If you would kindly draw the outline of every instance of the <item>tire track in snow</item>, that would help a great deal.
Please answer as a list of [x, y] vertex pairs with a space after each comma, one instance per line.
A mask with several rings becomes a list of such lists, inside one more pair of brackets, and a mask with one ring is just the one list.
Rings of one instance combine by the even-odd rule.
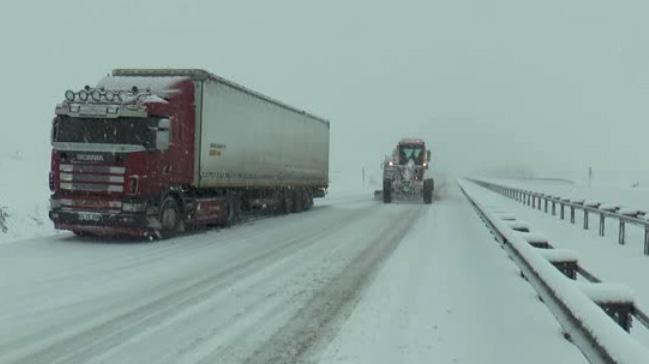
[[[364, 289], [385, 260], [389, 257], [421, 215], [426, 213], [426, 207], [419, 207], [410, 210], [401, 216], [399, 220], [393, 225], [384, 227], [379, 237], [370, 242], [367, 247], [321, 290], [281, 328], [259, 349], [246, 360], [246, 364], [262, 364], [270, 363], [277, 364], [306, 362], [310, 352], [315, 352], [318, 348], [331, 340], [335, 335], [341, 323], [348, 317], [356, 303], [362, 296]], [[214, 363], [218, 352], [201, 360], [201, 364]]]
[[[211, 296], [215, 291], [222, 290], [242, 277], [262, 269], [282, 257], [293, 254], [318, 242], [328, 235], [332, 234], [335, 228], [352, 224], [378, 210], [371, 205], [363, 209], [346, 211], [328, 224], [319, 226], [317, 231], [299, 231], [294, 238], [279, 245], [272, 245], [254, 255], [218, 271], [208, 273], [202, 278], [189, 282], [169, 282], [179, 284], [169, 292], [131, 309], [123, 310], [84, 327], [49, 328], [50, 335], [55, 335], [70, 329], [71, 333], [48, 346], [30, 350], [28, 354], [15, 356], [10, 362], [21, 363], [56, 363], [83, 362], [126, 341], [131, 337], [169, 318]], [[6, 354], [15, 347], [20, 349], [39, 338], [32, 336], [19, 341], [0, 345], [0, 353]], [[6, 360], [0, 356], [0, 361]], [[42, 336], [48, 335], [43, 331]], [[76, 322], [70, 326], [80, 324]]]

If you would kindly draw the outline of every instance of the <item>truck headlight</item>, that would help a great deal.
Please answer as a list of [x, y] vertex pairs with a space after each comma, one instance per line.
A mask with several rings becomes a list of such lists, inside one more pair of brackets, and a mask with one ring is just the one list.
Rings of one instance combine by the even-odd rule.
[[146, 202], [125, 202], [123, 203], [122, 204], [122, 211], [124, 212], [128, 212], [132, 213], [137, 212], [142, 212], [146, 210], [147, 206]]

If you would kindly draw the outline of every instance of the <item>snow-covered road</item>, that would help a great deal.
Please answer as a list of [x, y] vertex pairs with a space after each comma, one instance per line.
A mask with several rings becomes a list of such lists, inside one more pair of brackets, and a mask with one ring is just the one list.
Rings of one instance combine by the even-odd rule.
[[363, 196], [325, 201], [308, 213], [263, 219], [219, 231], [211, 231], [169, 240], [149, 243], [84, 240], [62, 235], [0, 245], [0, 363], [291, 363], [295, 362], [440, 363], [536, 362], [576, 363], [585, 361], [577, 349], [561, 337], [559, 326], [484, 228], [455, 187], [450, 195], [433, 205], [405, 204], [382, 205]]

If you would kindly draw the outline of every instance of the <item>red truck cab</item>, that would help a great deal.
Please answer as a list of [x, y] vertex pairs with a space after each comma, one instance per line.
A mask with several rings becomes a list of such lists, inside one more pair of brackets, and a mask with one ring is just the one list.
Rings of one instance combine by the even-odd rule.
[[57, 106], [52, 128], [52, 150], [50, 180], [50, 188], [52, 192], [50, 217], [58, 229], [72, 230], [77, 234], [122, 234], [143, 236], [162, 229], [164, 217], [160, 215], [162, 193], [172, 186], [189, 185], [194, 176], [193, 163], [178, 163], [179, 160], [192, 161], [194, 153], [194, 85], [190, 78], [182, 77], [149, 78], [119, 77], [107, 77], [94, 88], [87, 87], [77, 92], [70, 90], [65, 93], [65, 100]]

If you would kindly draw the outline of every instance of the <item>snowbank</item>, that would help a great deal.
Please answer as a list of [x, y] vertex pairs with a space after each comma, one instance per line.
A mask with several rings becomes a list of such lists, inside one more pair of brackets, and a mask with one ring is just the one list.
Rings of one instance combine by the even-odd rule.
[[49, 171], [49, 154], [38, 155], [34, 154], [25, 155], [20, 151], [16, 151], [8, 155], [0, 156], [0, 169], [9, 173], [4, 174], [0, 180], [0, 243], [50, 234], [56, 232], [48, 217], [49, 203], [48, 175]]

